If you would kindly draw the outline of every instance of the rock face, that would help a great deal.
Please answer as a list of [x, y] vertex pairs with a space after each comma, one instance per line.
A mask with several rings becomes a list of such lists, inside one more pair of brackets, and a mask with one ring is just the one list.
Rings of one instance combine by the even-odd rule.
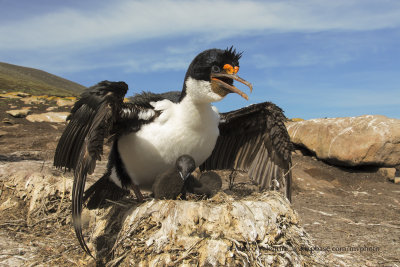
[[392, 167], [400, 164], [400, 120], [387, 118], [388, 117], [377, 115], [363, 115], [365, 116], [340, 118], [317, 119], [299, 122], [291, 122], [286, 125], [290, 136], [293, 143], [305, 147], [316, 154], [317, 158], [336, 164], [344, 166], [351, 166], [368, 165]]
[[45, 113], [37, 114], [32, 114], [27, 116], [26, 119], [31, 122], [54, 122], [58, 123], [65, 122], [67, 117], [69, 114], [69, 112], [49, 112]]

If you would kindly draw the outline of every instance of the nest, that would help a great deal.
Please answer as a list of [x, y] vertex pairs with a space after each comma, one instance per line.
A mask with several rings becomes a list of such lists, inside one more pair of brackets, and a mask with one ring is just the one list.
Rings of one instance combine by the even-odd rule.
[[[143, 203], [138, 203], [129, 198], [116, 202], [109, 202], [101, 208], [92, 210], [84, 209], [83, 217], [83, 227], [89, 247], [96, 256], [97, 264], [109, 266], [269, 266], [297, 266], [322, 265], [324, 253], [312, 251], [313, 243], [300, 225], [298, 217], [291, 207], [289, 202], [276, 192], [254, 192], [250, 195], [244, 196], [240, 193], [229, 195], [222, 192], [207, 200], [193, 196], [185, 200], [159, 200], [149, 199]], [[70, 221], [70, 189], [72, 185], [72, 179], [43, 166], [36, 164], [34, 170], [26, 168], [12, 172], [16, 163], [8, 170], [13, 174], [2, 177], [3, 193], [0, 209], [5, 207], [12, 216], [3, 211], [0, 224], [9, 228], [9, 232], [17, 232], [14, 245], [25, 253], [10, 251], [8, 261], [0, 262], [12, 265], [35, 265], [39, 264], [64, 266], [94, 264], [93, 260], [83, 254], [74, 235]], [[10, 205], [15, 197], [18, 206]]]
[[51, 170], [47, 164], [39, 161], [27, 161], [2, 164], [0, 175], [0, 224], [1, 228], [0, 235], [0, 265], [11, 266], [23, 266], [52, 265], [63, 266], [80, 265], [82, 261], [82, 255], [74, 234], [71, 230], [71, 211], [70, 190], [72, 183], [71, 177], [65, 177], [62, 173]]
[[249, 196], [238, 199], [221, 192], [209, 200], [150, 200], [140, 205], [136, 203], [133, 207], [125, 204], [115, 205], [104, 210], [100, 216], [98, 212], [90, 238], [91, 247], [97, 251], [97, 257], [108, 266], [287, 266], [322, 265], [323, 253], [312, 251], [313, 244], [308, 236], [300, 226], [297, 214], [290, 208], [290, 203], [278, 193], [274, 192], [254, 193]]

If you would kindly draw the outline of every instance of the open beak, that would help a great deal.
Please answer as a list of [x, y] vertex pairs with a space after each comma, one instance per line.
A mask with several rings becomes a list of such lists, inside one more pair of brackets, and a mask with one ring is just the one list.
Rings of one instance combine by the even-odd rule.
[[238, 94], [247, 100], [248, 100], [248, 95], [243, 92], [236, 87], [227, 83], [220, 79], [218, 78], [226, 78], [235, 80], [244, 84], [249, 87], [251, 93], [252, 91], [252, 84], [241, 78], [239, 76], [234, 73], [231, 74], [227, 73], [212, 73], [211, 75], [211, 79], [223, 88]]

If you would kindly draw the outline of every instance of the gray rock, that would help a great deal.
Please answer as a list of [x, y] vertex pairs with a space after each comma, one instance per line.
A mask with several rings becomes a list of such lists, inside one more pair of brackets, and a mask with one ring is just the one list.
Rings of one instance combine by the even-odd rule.
[[59, 123], [64, 122], [66, 121], [66, 117], [70, 114], [67, 112], [48, 112], [46, 113], [36, 114], [32, 114], [27, 116], [26, 119], [31, 122], [54, 122]]
[[45, 99], [43, 97], [39, 96], [29, 96], [31, 97], [27, 97], [21, 98], [21, 102], [22, 101], [26, 104], [38, 104], [45, 103]]
[[317, 158], [339, 165], [346, 166], [372, 165], [377, 166], [392, 167], [400, 164], [400, 120], [378, 115], [365, 115], [358, 117], [332, 118], [324, 119], [316, 119], [298, 122], [291, 122], [287, 123], [287, 128], [290, 136], [293, 143], [305, 147], [316, 154]]
[[59, 106], [61, 107], [66, 106], [70, 106], [74, 105], [75, 101], [70, 99], [58, 99], [56, 103], [58, 107]]
[[57, 109], [57, 107], [53, 106], [46, 108], [46, 111], [53, 111]]
[[6, 111], [6, 113], [16, 118], [23, 118], [27, 116], [27, 115], [31, 113], [31, 110], [29, 109], [19, 109], [17, 110], [12, 110]]

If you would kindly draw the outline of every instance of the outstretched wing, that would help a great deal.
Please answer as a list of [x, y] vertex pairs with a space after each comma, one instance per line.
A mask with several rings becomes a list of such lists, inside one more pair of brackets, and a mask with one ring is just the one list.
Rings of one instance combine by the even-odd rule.
[[54, 162], [54, 166], [68, 170], [74, 169], [75, 170], [81, 159], [81, 155], [82, 149], [87, 147], [88, 151], [92, 159], [91, 172], [94, 168], [96, 159], [100, 159], [103, 149], [103, 141], [108, 135], [118, 115], [123, 103], [123, 98], [129, 87], [123, 82], [115, 82], [103, 81], [94, 86], [87, 89], [81, 96], [72, 109], [70, 115], [66, 118], [69, 122], [60, 139], [55, 153]]
[[73, 222], [76, 234], [82, 248], [89, 254], [91, 254], [83, 238], [81, 224], [82, 200], [85, 184], [87, 174], [93, 173], [97, 160], [99, 160], [103, 151], [103, 140], [109, 136], [113, 128], [115, 121], [121, 117], [124, 96], [128, 90], [128, 86], [123, 82], [115, 82], [103, 81], [96, 85], [87, 89], [81, 96], [80, 100], [76, 102], [67, 119], [69, 122], [60, 139], [55, 153], [54, 162], [54, 166], [68, 170], [74, 169], [74, 180], [72, 192], [72, 208]]
[[237, 110], [225, 113], [221, 113], [221, 121], [219, 125], [220, 135], [217, 140], [216, 145], [211, 155], [200, 167], [201, 170], [215, 170], [230, 169], [246, 171], [251, 179], [257, 183], [261, 188], [271, 190], [279, 190], [291, 201], [291, 158], [292, 144], [284, 123], [286, 119], [281, 109], [272, 103], [266, 102], [253, 105]]
[[139, 130], [141, 126], [154, 120], [160, 113], [154, 110], [149, 102], [158, 101], [167, 98], [175, 99], [179, 95], [177, 91], [164, 94], [141, 93], [135, 96], [129, 104], [123, 102], [128, 86], [123, 82], [115, 82], [103, 81], [96, 85], [87, 89], [81, 96], [80, 100], [76, 102], [67, 119], [69, 122], [60, 139], [55, 153], [54, 162], [54, 166], [68, 170], [74, 169], [74, 180], [72, 192], [72, 211], [74, 228], [81, 247], [90, 255], [92, 255], [85, 242], [82, 234], [81, 219], [83, 196], [87, 174], [93, 173], [96, 165], [96, 161], [100, 160], [103, 150], [104, 139], [115, 136], [119, 136], [131, 132], [135, 132]]

